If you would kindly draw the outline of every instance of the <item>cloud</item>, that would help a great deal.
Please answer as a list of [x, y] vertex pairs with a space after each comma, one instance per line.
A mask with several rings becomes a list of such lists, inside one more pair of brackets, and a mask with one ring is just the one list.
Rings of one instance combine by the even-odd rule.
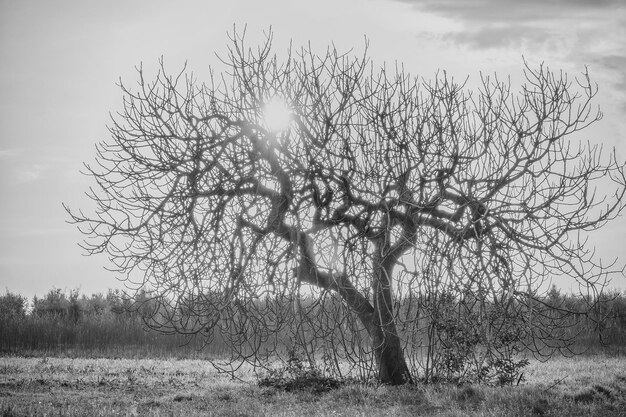
[[7, 186], [32, 182], [44, 179], [50, 179], [55, 182], [60, 180], [67, 181], [69, 176], [67, 173], [72, 172], [74, 177], [79, 177], [78, 172], [80, 165], [76, 158], [72, 153], [72, 148], [67, 148], [44, 146], [30, 146], [22, 148], [8, 148], [0, 149], [0, 185]]
[[483, 22], [496, 20], [500, 22], [512, 22], [546, 20], [571, 16], [583, 12], [592, 12], [601, 10], [624, 9], [626, 5], [623, 0], [528, 0], [524, 1], [514, 0], [476, 0], [472, 1], [460, 0], [399, 0], [405, 3], [413, 4], [417, 8], [425, 11], [476, 22]]
[[3, 185], [7, 185], [12, 182], [20, 184], [31, 182], [40, 179], [44, 173], [48, 171], [55, 165], [55, 161], [49, 155], [36, 155], [31, 149], [30, 151], [23, 149], [12, 148], [8, 149], [0, 149], [0, 161], [2, 161], [1, 171], [2, 175], [2, 181]]
[[620, 111], [622, 114], [626, 114], [626, 56], [622, 55], [609, 55], [607, 56], [599, 56], [593, 61], [599, 65], [604, 71], [608, 80], [606, 81], [612, 84], [613, 91], [611, 93], [618, 96], [616, 99], [619, 103]]
[[621, 76], [621, 82], [620, 86], [626, 90], [626, 56], [615, 55], [611, 55], [607, 56], [600, 57], [597, 61], [606, 68], [614, 71]]
[[471, 47], [482, 49], [489, 48], [515, 48], [527, 44], [542, 45], [547, 48], [551, 48], [554, 43], [559, 39], [555, 38], [549, 29], [540, 27], [521, 24], [504, 25], [498, 24], [482, 26], [481, 28], [465, 31], [453, 32], [443, 35], [443, 39], [449, 40], [456, 44], [465, 44]]
[[528, 0], [523, 2], [518, 0], [395, 0], [411, 5], [420, 12], [453, 22], [445, 32], [438, 32], [438, 38], [452, 46], [471, 51], [473, 55], [499, 57], [504, 61], [505, 54], [523, 56], [529, 59], [548, 63], [552, 69], [561, 68], [568, 72], [582, 71], [585, 65], [589, 65], [592, 77], [603, 86], [602, 95], [611, 102], [605, 108], [612, 112], [612, 108], [626, 110], [626, 29], [626, 0]]
[[0, 149], [0, 160], [7, 160], [19, 156], [21, 152], [21, 150], [17, 149]]
[[[561, 44], [553, 45], [549, 40], [555, 37], [569, 40], [571, 47], [584, 36], [601, 37], [605, 38], [618, 37], [609, 28], [621, 29], [626, 22], [626, 3], [622, 0], [531, 0], [522, 2], [518, 0], [398, 0], [412, 5], [420, 11], [452, 19], [458, 22], [462, 29], [448, 34], [445, 38], [457, 44], [465, 44], [475, 48], [507, 48], [528, 45], [544, 45], [554, 48], [559, 48]], [[624, 41], [617, 41], [622, 47]]]
[[35, 163], [23, 167], [20, 171], [16, 173], [16, 177], [17, 181], [22, 183], [29, 182], [37, 180], [41, 177], [44, 172], [50, 168], [50, 164], [39, 164]]

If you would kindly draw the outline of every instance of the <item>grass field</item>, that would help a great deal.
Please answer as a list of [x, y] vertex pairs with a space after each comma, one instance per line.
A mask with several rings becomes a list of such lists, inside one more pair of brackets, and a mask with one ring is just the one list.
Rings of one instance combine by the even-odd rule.
[[208, 362], [197, 360], [105, 359], [0, 357], [0, 410], [4, 416], [28, 416], [33, 415], [66, 416], [134, 416], [138, 415], [161, 416], [179, 415], [190, 416], [299, 416], [502, 416], [626, 416], [626, 359], [599, 356], [553, 359], [548, 363], [532, 362], [526, 370], [526, 382], [516, 387], [502, 387], [437, 385], [406, 387], [347, 385], [328, 392], [317, 394], [309, 390], [286, 392], [270, 387], [259, 387], [252, 372], [242, 373], [243, 381], [236, 381], [217, 373]]

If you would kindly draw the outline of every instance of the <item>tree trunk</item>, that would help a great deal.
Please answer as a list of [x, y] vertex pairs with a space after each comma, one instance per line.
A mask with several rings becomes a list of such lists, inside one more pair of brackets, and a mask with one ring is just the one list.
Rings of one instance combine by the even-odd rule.
[[391, 280], [393, 264], [384, 262], [385, 257], [376, 257], [373, 281], [374, 310], [372, 331], [370, 332], [379, 372], [379, 382], [394, 385], [413, 383], [404, 355], [395, 322], [394, 306], [391, 288]]
[[381, 383], [396, 385], [413, 383], [404, 355], [394, 320], [393, 305], [390, 299], [390, 291], [383, 291], [380, 286], [375, 286], [375, 293], [379, 295], [381, 299], [388, 299], [382, 302], [375, 297], [374, 306], [353, 287], [349, 280], [340, 277], [340, 282], [337, 286], [337, 290], [346, 302], [356, 313], [370, 336], [375, 357], [379, 372], [378, 378]]
[[395, 325], [392, 322], [393, 332], [388, 331], [390, 326], [378, 327], [378, 331], [373, 340], [373, 346], [379, 371], [378, 379], [380, 383], [393, 385], [410, 384], [414, 383], [408, 368], [400, 342], [400, 339], [395, 329]]
[[[299, 240], [300, 247], [304, 254], [297, 272], [300, 280], [320, 287], [338, 292], [346, 303], [357, 315], [367, 331], [372, 341], [372, 345], [379, 372], [378, 379], [380, 383], [395, 385], [413, 383], [404, 355], [395, 323], [393, 300], [390, 279], [395, 261], [390, 256], [375, 256], [374, 260], [373, 283], [373, 304], [352, 285], [346, 273], [335, 276], [318, 270], [315, 265], [311, 238], [305, 235]], [[380, 253], [388, 252], [389, 247], [381, 244]], [[290, 231], [286, 227], [282, 232], [284, 236], [291, 237]]]

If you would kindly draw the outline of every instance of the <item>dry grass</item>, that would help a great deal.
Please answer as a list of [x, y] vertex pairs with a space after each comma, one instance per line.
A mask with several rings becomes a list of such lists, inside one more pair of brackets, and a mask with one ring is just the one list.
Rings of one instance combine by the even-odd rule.
[[594, 355], [592, 356], [577, 356], [569, 358], [563, 357], [554, 357], [547, 362], [531, 361], [531, 363], [526, 369], [526, 378], [527, 384], [538, 386], [550, 386], [556, 382], [562, 380], [562, 382], [556, 385], [557, 390], [564, 391], [575, 389], [579, 389], [589, 385], [600, 383], [604, 383], [616, 375], [626, 376], [626, 357], [612, 357], [601, 355]]
[[218, 374], [206, 361], [193, 360], [31, 358], [1, 357], [0, 362], [0, 411], [6, 416], [44, 415], [95, 416], [175, 415], [254, 416], [260, 415], [287, 416], [315, 415], [322, 416], [407, 416], [412, 415], [435, 416], [626, 416], [626, 359], [599, 357], [559, 358], [546, 363], [533, 362], [526, 371], [527, 382], [524, 386], [514, 387], [457, 386], [443, 385], [407, 387], [348, 385], [320, 395], [306, 390], [291, 392], [257, 386], [252, 372], [243, 373], [246, 382], [234, 381]]

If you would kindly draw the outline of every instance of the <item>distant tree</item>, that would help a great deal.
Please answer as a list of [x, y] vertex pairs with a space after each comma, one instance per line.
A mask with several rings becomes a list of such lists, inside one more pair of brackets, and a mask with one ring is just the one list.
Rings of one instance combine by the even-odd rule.
[[[419, 327], [417, 310], [409, 304], [420, 294], [470, 294], [478, 306], [495, 305], [507, 317], [513, 317], [531, 339], [551, 330], [533, 327], [533, 313], [540, 310], [539, 293], [553, 275], [568, 276], [586, 289], [599, 288], [610, 274], [618, 271], [594, 261], [583, 234], [598, 229], [622, 212], [625, 184], [624, 165], [592, 144], [583, 145], [570, 137], [602, 116], [590, 106], [597, 90], [586, 72], [574, 82], [541, 66], [535, 70], [526, 65], [526, 83], [515, 93], [509, 83], [483, 75], [480, 89], [471, 92], [442, 73], [430, 82], [411, 77], [402, 67], [374, 69], [366, 54], [357, 57], [330, 48], [320, 56], [308, 48], [287, 51], [283, 60], [273, 53], [271, 33], [257, 49], [248, 49], [242, 36], [234, 33], [223, 63], [228, 68], [202, 84], [183, 71], [171, 77], [162, 66], [152, 82], [140, 66], [136, 89], [120, 84], [124, 97], [124, 109], [112, 119], [111, 139], [98, 145], [96, 164], [85, 166], [95, 185], [88, 194], [97, 206], [92, 214], [67, 210], [88, 238], [83, 245], [89, 253], [107, 253], [118, 272], [139, 290], [147, 290], [161, 306], [152, 310], [155, 327], [210, 337], [216, 330], [232, 343], [233, 355], [257, 363], [261, 355], [275, 353], [287, 341], [312, 356], [320, 345], [340, 360], [362, 367], [371, 366], [356, 359], [371, 357], [381, 383], [401, 384], [413, 381], [418, 343], [406, 335]], [[477, 308], [477, 320], [488, 316], [487, 308]], [[496, 332], [497, 321], [482, 333]]]
[[92, 294], [89, 298], [87, 295], [83, 295], [77, 300], [80, 311], [80, 314], [87, 316], [102, 316], [107, 314], [110, 310], [110, 306], [106, 298], [100, 293]]
[[33, 306], [32, 315], [42, 317], [54, 317], [75, 322], [79, 320], [81, 313], [78, 290], [72, 290], [67, 294], [60, 289], [56, 288], [51, 290], [43, 297], [39, 299], [36, 295], [33, 299]]
[[132, 306], [132, 302], [129, 298], [125, 298], [122, 293], [119, 289], [113, 290], [109, 289], [106, 296], [106, 302], [111, 312], [117, 315], [121, 315], [125, 313], [129, 314]]
[[7, 322], [18, 319], [24, 318], [26, 315], [27, 299], [21, 295], [12, 293], [7, 290], [4, 295], [0, 295], [0, 322]]

